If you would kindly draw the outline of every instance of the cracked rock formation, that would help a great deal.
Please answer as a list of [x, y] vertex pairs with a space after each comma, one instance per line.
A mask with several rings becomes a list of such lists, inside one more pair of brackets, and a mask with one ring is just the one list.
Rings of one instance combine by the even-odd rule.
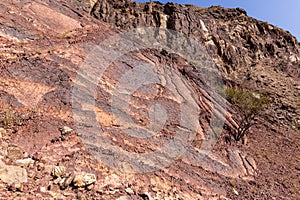
[[[195, 37], [204, 45], [209, 49], [215, 62], [222, 66], [220, 69], [228, 81], [233, 81], [242, 85], [246, 85], [250, 88], [265, 90], [280, 91], [280, 94], [276, 93], [274, 110], [273, 114], [290, 124], [299, 122], [299, 102], [295, 101], [295, 97], [299, 97], [298, 83], [299, 79], [299, 44], [295, 37], [283, 30], [266, 22], [262, 22], [247, 16], [246, 11], [240, 8], [232, 9], [227, 9], [216, 6], [208, 8], [201, 8], [190, 5], [180, 5], [172, 3], [162, 4], [157, 2], [139, 3], [127, 1], [102, 0], [104, 1], [97, 1], [92, 7], [91, 14], [96, 17], [123, 29], [130, 29], [140, 27], [156, 27], [165, 28], [177, 31], [187, 35], [191, 35]], [[283, 87], [277, 88], [279, 79]], [[288, 107], [291, 112], [286, 112], [286, 109], [279, 109]], [[279, 101], [278, 95], [283, 97]], [[250, 70], [247, 66], [251, 66]]]
[[[250, 18], [243, 9], [227, 9], [219, 7], [199, 8], [191, 5], [163, 4], [156, 2], [138, 3], [127, 0], [54, 0], [40, 1], [2, 0], [0, 4], [0, 76], [0, 198], [7, 199], [221, 199], [297, 199], [299, 192], [299, 105], [299, 43], [291, 34], [273, 25]], [[220, 93], [213, 93], [209, 81], [266, 93], [273, 99], [266, 118], [257, 118], [257, 124], [249, 131], [248, 142], [245, 146], [228, 139], [229, 131], [219, 124], [218, 118], [230, 129], [236, 127], [236, 119], [232, 107]], [[199, 55], [208, 65], [200, 66], [179, 55], [179, 51], [194, 43], [186, 38], [194, 38], [197, 47], [194, 56]], [[140, 36], [138, 40], [123, 34], [137, 27], [161, 27], [157, 33], [137, 31], [132, 35]], [[158, 42], [166, 40], [178, 48], [178, 52], [155, 46]], [[153, 40], [147, 45], [158, 48], [135, 48], [150, 39], [145, 34], [150, 34]], [[222, 81], [207, 80], [216, 70]], [[180, 35], [186, 35], [178, 46], [176, 42]], [[120, 56], [121, 49], [129, 50]], [[166, 28], [180, 33], [174, 34]], [[131, 173], [140, 170], [145, 173]], [[168, 145], [173, 148], [162, 149]]]

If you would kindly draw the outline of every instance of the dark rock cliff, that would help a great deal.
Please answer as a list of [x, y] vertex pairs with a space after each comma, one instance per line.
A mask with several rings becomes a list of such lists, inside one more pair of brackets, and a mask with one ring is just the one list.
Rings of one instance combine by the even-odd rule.
[[128, 1], [116, 1], [104, 0], [96, 2], [91, 11], [92, 15], [96, 17], [123, 29], [129, 29], [146, 26], [147, 27], [152, 26], [166, 28], [181, 32], [188, 35], [192, 34], [205, 44], [211, 47], [214, 51], [225, 62], [223, 63], [234, 68], [238, 68], [247, 65], [253, 65], [266, 58], [271, 57], [283, 59], [287, 61], [299, 61], [299, 45], [295, 37], [283, 30], [267, 23], [259, 21], [248, 16], [245, 10], [239, 8], [233, 9], [228, 9], [216, 6], [208, 8], [200, 8], [190, 5], [181, 5], [170, 3], [164, 5], [160, 3], [139, 3]]

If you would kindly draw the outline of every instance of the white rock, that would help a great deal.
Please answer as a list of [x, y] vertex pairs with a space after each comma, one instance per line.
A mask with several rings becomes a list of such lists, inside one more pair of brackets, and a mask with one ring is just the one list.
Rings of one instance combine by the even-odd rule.
[[239, 195], [238, 191], [234, 188], [233, 187], [233, 191], [235, 195]]
[[61, 131], [62, 134], [68, 134], [72, 132], [74, 130], [69, 127], [65, 126], [64, 126]]
[[25, 158], [27, 159], [20, 159], [15, 161], [17, 165], [21, 166], [25, 166], [26, 167], [32, 165], [30, 164], [34, 164], [34, 160], [30, 158]]
[[112, 188], [118, 188], [122, 187], [121, 178], [115, 174], [111, 174], [111, 175], [105, 177], [104, 183], [100, 186], [105, 187], [107, 187], [108, 186]]
[[255, 99], [260, 99], [261, 97], [261, 95], [256, 93], [252, 93], [253, 97], [257, 98]]
[[46, 192], [46, 187], [40, 187], [40, 191], [44, 193]]
[[7, 134], [6, 130], [4, 128], [0, 128], [0, 138], [5, 137]]
[[112, 195], [120, 192], [120, 190], [119, 189], [115, 189], [113, 190], [108, 191], [104, 192], [107, 194], [111, 194]]
[[200, 19], [200, 25], [202, 30], [206, 32], [208, 32], [208, 30], [205, 25], [203, 21]]
[[57, 193], [53, 191], [48, 191], [48, 193], [52, 196], [50, 197], [56, 198], [57, 197]]
[[168, 15], [162, 14], [160, 14], [160, 28], [167, 28], [167, 25]]
[[6, 183], [22, 183], [27, 182], [27, 171], [19, 166], [17, 166], [7, 165], [0, 160], [0, 180]]
[[61, 182], [62, 178], [58, 177], [53, 181], [54, 184], [58, 184], [57, 185]]
[[126, 188], [125, 190], [127, 194], [132, 195], [134, 194], [134, 191], [130, 188]]
[[29, 156], [30, 155], [26, 152], [23, 153], [24, 158], [28, 158]]
[[79, 187], [84, 187], [92, 184], [96, 182], [96, 176], [95, 174], [91, 174], [80, 172], [82, 173], [75, 174], [75, 176], [72, 182], [73, 182], [74, 186]]
[[293, 62], [297, 62], [299, 59], [296, 55], [292, 55], [289, 57], [289, 61]]

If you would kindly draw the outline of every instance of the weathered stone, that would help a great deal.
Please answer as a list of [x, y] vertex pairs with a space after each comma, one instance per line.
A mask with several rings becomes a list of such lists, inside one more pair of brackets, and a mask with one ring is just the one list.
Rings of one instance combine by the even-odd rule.
[[44, 193], [46, 193], [47, 189], [46, 191], [46, 187], [40, 187], [40, 191]]
[[234, 194], [238, 196], [239, 195], [238, 191], [234, 188], [233, 189]]
[[58, 177], [53, 181], [54, 184], [59, 185], [60, 181], [61, 183], [62, 178]]
[[80, 22], [70, 17], [45, 6], [41, 4], [33, 2], [31, 5], [25, 7], [25, 9], [27, 9], [35, 13], [36, 17], [39, 20], [35, 21], [37, 27], [38, 26], [44, 26], [49, 27], [49, 29], [55, 32], [60, 33], [62, 34], [77, 28], [81, 28], [81, 26]]
[[96, 182], [96, 175], [82, 172], [81, 173], [77, 173], [77, 175], [75, 172], [74, 178], [72, 182], [75, 187], [84, 187], [92, 184]]
[[[208, 8], [201, 8], [189, 5], [181, 5], [173, 3], [162, 4], [158, 2], [144, 3], [138, 3], [130, 1], [119, 1], [108, 0], [104, 1], [98, 1], [93, 7], [91, 14], [96, 17], [117, 27], [124, 29], [133, 29], [139, 27], [157, 27], [171, 29], [182, 33], [188, 36], [191, 35], [199, 39], [200, 42], [209, 46], [209, 51], [216, 62], [220, 62], [223, 67], [222, 71], [222, 76], [230, 82], [239, 82], [246, 77], [254, 81], [250, 84], [255, 84], [259, 76], [259, 73], [263, 71], [274, 76], [278, 79], [282, 79], [281, 73], [273, 74], [274, 69], [266, 70], [264, 62], [269, 62], [275, 68], [281, 65], [287, 69], [287, 64], [290, 63], [295, 73], [289, 73], [289, 76], [299, 77], [299, 70], [297, 70], [299, 63], [299, 46], [296, 38], [289, 33], [279, 28], [264, 22], [258, 21], [247, 16], [246, 11], [240, 8], [232, 9], [215, 6]], [[300, 112], [300, 108], [296, 104], [294, 97], [295, 91], [284, 92], [280, 86], [276, 85], [276, 91], [279, 91], [289, 102], [293, 102], [293, 108], [296, 113]], [[284, 119], [279, 119], [276, 121], [283, 121], [291, 127], [291, 121], [299, 120], [299, 113], [297, 118], [293, 115], [292, 120]], [[274, 110], [279, 111], [279, 102], [274, 102]], [[244, 66], [256, 66], [256, 69], [246, 70]], [[160, 29], [159, 34], [164, 37], [167, 35]], [[279, 82], [290, 82], [289, 78], [285, 78]], [[260, 81], [267, 85], [267, 80]], [[151, 12], [148, 11], [151, 7]]]
[[17, 162], [15, 163], [21, 166], [25, 166], [26, 167], [34, 164], [34, 160], [30, 158], [25, 158], [27, 159], [22, 159], [14, 161]]
[[65, 135], [70, 133], [74, 130], [70, 128], [71, 127], [65, 126], [61, 129], [60, 130], [63, 136], [64, 135]]
[[121, 179], [118, 175], [114, 174], [112, 174], [110, 175], [106, 177], [105, 176], [104, 184], [103, 182], [102, 187], [117, 188], [123, 187], [122, 186]]
[[7, 136], [7, 132], [4, 128], [0, 128], [0, 138], [5, 137]]
[[3, 182], [8, 183], [14, 183], [18, 184], [22, 183], [27, 182], [27, 172], [25, 169], [18, 166], [7, 165], [3, 162], [0, 159], [0, 178]]
[[127, 194], [132, 195], [134, 194], [134, 191], [130, 188], [126, 188], [125, 190]]
[[61, 185], [61, 189], [62, 187], [63, 189], [68, 187], [72, 182], [74, 179], [75, 175], [72, 173], [66, 178], [65, 179]]
[[12, 160], [14, 161], [20, 159], [24, 158], [24, 156], [23, 151], [19, 148], [13, 145], [14, 146], [9, 146], [7, 149], [7, 157]]
[[55, 166], [52, 171], [51, 174], [54, 178], [56, 178], [60, 177], [66, 172], [66, 168], [63, 166]]

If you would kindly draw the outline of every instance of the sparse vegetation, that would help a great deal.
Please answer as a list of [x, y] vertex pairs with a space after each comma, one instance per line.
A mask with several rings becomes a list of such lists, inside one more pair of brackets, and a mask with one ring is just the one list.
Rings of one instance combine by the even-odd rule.
[[0, 127], [5, 127], [22, 126], [23, 124], [24, 120], [20, 114], [16, 112], [11, 109], [0, 110]]
[[237, 115], [238, 119], [238, 127], [233, 131], [231, 133], [236, 141], [239, 141], [244, 138], [246, 134], [252, 125], [253, 126], [255, 123], [255, 118], [261, 116], [263, 116], [262, 115], [269, 104], [269, 97], [265, 94], [260, 94], [249, 91], [245, 91], [241, 89], [233, 88], [227, 88], [226, 91], [226, 95], [229, 102], [233, 105], [236, 110]]
[[13, 124], [15, 120], [15, 116], [13, 112], [10, 110], [6, 110], [4, 113], [4, 114], [1, 119], [1, 122], [6, 126], [11, 125]]

